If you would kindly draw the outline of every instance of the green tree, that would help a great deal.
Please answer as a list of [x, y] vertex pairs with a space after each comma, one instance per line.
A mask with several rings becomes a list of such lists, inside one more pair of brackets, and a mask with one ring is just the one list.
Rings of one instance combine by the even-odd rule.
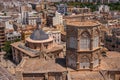
[[20, 41], [20, 39], [16, 39], [12, 42], [16, 42]]
[[12, 60], [12, 52], [11, 45], [9, 44], [20, 41], [20, 39], [17, 39], [13, 41], [7, 41], [5, 42], [5, 46], [3, 47], [3, 51], [7, 52], [6, 53], [4, 57], [5, 59], [9, 59]]
[[[54, 4], [58, 4], [56, 5], [63, 3], [63, 4], [67, 4], [69, 6], [78, 7], [76, 6], [82, 7], [80, 8], [86, 7], [90, 8], [92, 11], [96, 11], [99, 5], [101, 5], [101, 3], [96, 3], [98, 4], [92, 3], [87, 3], [73, 2], [57, 2]], [[107, 3], [103, 5], [108, 5], [110, 8], [110, 10], [116, 10], [120, 11], [120, 2], [116, 2], [118, 3], [111, 3], [107, 4]]]
[[11, 42], [12, 41], [6, 41], [5, 44], [4, 48], [3, 46], [3, 51], [7, 52], [6, 53], [4, 57], [5, 58], [9, 59], [7, 58], [9, 58], [10, 60], [12, 51], [10, 46]]

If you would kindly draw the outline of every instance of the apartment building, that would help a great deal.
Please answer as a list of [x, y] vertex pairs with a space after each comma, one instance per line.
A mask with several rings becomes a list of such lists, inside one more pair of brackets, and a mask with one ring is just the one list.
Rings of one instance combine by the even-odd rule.
[[3, 23], [1, 21], [0, 24], [0, 50], [4, 47], [5, 39], [5, 27]]

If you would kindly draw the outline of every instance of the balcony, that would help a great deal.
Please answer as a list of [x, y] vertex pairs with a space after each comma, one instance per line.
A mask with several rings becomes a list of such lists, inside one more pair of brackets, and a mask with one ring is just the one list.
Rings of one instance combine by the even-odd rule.
[[5, 39], [0, 39], [0, 42], [5, 42]]
[[4, 39], [6, 37], [4, 36], [0, 36], [0, 39]]
[[0, 30], [0, 34], [5, 32], [4, 31], [4, 30]]
[[5, 33], [0, 33], [0, 36], [5, 36]]

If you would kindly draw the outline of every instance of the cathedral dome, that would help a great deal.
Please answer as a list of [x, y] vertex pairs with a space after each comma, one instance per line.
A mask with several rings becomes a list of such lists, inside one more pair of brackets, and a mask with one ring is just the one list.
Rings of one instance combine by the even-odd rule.
[[41, 29], [36, 29], [36, 31], [35, 29], [31, 35], [30, 34], [30, 39], [35, 40], [44, 40], [49, 39], [49, 36]]

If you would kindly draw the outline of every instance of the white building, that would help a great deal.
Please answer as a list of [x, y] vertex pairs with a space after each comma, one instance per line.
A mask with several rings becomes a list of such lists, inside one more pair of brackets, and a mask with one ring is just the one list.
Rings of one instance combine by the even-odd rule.
[[54, 18], [53, 16], [53, 26], [58, 25], [63, 25], [63, 15], [62, 15], [56, 11], [55, 16]]
[[47, 35], [48, 33], [48, 36], [53, 38], [54, 40], [53, 39], [54, 43], [59, 44], [61, 44], [61, 32], [58, 30], [54, 28], [43, 27], [45, 28], [41, 28], [46, 32]]
[[29, 12], [28, 23], [30, 25], [36, 25], [36, 19], [39, 17], [35, 15], [34, 14], [38, 13], [35, 11], [31, 11], [33, 12]]
[[9, 41], [13, 41], [17, 39], [20, 39], [21, 41], [21, 34], [19, 32], [13, 31], [14, 32], [8, 33], [6, 35], [6, 40]]
[[110, 7], [106, 5], [100, 5], [99, 8], [99, 13], [102, 12], [107, 12], [107, 14], [110, 10]]
[[13, 25], [11, 21], [9, 20], [10, 21], [5, 21], [5, 28], [8, 29], [13, 29]]
[[26, 12], [22, 12], [22, 24], [26, 24], [24, 25], [28, 24], [28, 19], [29, 15], [27, 11]]
[[49, 34], [48, 35], [48, 36], [53, 38], [54, 40], [53, 39], [54, 43], [59, 44], [61, 43], [61, 35], [60, 31], [49, 31], [45, 33]]
[[22, 23], [30, 25], [36, 25], [36, 20], [38, 16], [34, 15], [34, 14], [38, 13], [34, 11], [30, 12], [24, 12], [26, 11], [22, 12], [23, 13], [19, 14], [19, 17], [17, 19], [17, 23], [21, 24]]
[[29, 25], [36, 25], [36, 17], [29, 17], [28, 22]]

